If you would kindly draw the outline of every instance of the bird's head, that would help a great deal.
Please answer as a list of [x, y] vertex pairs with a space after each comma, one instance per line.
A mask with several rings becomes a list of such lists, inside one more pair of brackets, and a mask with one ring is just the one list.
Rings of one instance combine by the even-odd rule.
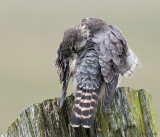
[[66, 30], [64, 33], [63, 39], [61, 43], [59, 48], [61, 51], [63, 55], [67, 60], [73, 57], [77, 54], [77, 55], [81, 53], [78, 52], [81, 52], [86, 44], [87, 41], [85, 37], [83, 36], [81, 31], [79, 27], [75, 26], [76, 27], [72, 27]]
[[58, 71], [59, 77], [61, 82], [63, 82], [67, 74], [66, 74], [70, 69], [70, 64], [75, 60], [81, 55], [85, 48], [85, 46], [87, 42], [87, 36], [85, 36], [80, 27], [76, 26], [75, 26], [66, 30], [64, 33], [63, 39], [59, 47], [57, 54], [56, 62], [56, 66], [58, 66]]

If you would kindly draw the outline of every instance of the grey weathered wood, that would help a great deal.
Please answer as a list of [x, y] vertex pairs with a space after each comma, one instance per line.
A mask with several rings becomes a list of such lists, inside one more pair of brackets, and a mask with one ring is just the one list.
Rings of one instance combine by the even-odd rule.
[[91, 129], [85, 129], [81, 127], [77, 128], [72, 128], [69, 123], [70, 116], [73, 102], [74, 98], [72, 95], [66, 98], [62, 109], [59, 108], [59, 103], [60, 99], [58, 98], [46, 100], [41, 103], [31, 105], [21, 113], [19, 117], [16, 119], [2, 136], [3, 137], [98, 137], [154, 137], [158, 137], [159, 135], [154, 112], [151, 101], [151, 96], [149, 92], [145, 90], [136, 90], [129, 88], [118, 88], [112, 100], [104, 114], [100, 114], [99, 109], [100, 103], [98, 109], [94, 123]]

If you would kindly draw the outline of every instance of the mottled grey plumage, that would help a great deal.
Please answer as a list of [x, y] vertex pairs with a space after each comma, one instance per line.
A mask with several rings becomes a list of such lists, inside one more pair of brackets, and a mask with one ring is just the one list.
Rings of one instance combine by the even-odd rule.
[[[60, 106], [62, 107], [66, 94], [68, 84], [70, 77], [73, 77], [73, 81], [75, 89], [75, 99], [72, 112], [71, 119], [71, 125], [74, 127], [78, 127], [81, 123], [83, 127], [87, 128], [91, 127], [92, 123], [93, 123], [97, 107], [98, 98], [100, 97], [100, 92], [102, 92], [101, 105], [101, 112], [103, 113], [106, 107], [109, 103], [113, 96], [115, 91], [118, 84], [120, 75], [125, 76], [131, 76], [138, 62], [137, 58], [128, 46], [126, 41], [119, 29], [112, 25], [109, 25], [105, 22], [100, 19], [94, 18], [85, 18], [76, 26], [72, 27], [65, 31], [62, 43], [61, 43], [57, 53], [56, 65], [58, 66], [58, 73], [60, 78], [60, 82], [64, 84], [63, 85]], [[104, 89], [101, 85], [105, 85]]]

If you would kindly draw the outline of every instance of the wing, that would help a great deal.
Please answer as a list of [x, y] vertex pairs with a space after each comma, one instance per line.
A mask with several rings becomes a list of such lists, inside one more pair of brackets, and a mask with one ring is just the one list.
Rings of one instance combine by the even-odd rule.
[[102, 97], [101, 111], [102, 113], [104, 112], [107, 105], [110, 101], [113, 96], [117, 86], [121, 68], [123, 68], [125, 64], [126, 59], [125, 58], [128, 52], [128, 47], [125, 39], [122, 35], [120, 31], [115, 27], [113, 25], [109, 25], [109, 28], [106, 30], [97, 34], [95, 34], [92, 40], [94, 41], [92, 42], [96, 42], [99, 47], [99, 52], [98, 50], [99, 58], [99, 63], [101, 67], [101, 72], [106, 83], [104, 95]]
[[116, 88], [118, 84], [119, 76], [119, 74], [114, 74], [113, 78], [112, 79], [109, 83], [106, 83], [105, 88], [104, 94], [102, 98], [101, 107], [101, 113], [105, 113], [104, 112], [106, 108], [106, 107], [109, 103], [112, 98], [113, 94], [114, 95]]
[[57, 53], [57, 57], [55, 65], [58, 67], [58, 73], [60, 81], [60, 83], [64, 83], [63, 84], [61, 95], [60, 108], [62, 107], [63, 103], [67, 93], [67, 89], [70, 78], [69, 73], [69, 63], [62, 54], [60, 48], [59, 49]]
[[98, 99], [99, 91], [102, 81], [102, 76], [100, 70], [99, 59], [96, 53], [97, 52], [92, 49], [86, 49], [86, 52], [76, 69], [75, 76], [77, 87], [74, 104], [73, 106], [71, 118], [70, 122], [73, 127], [77, 127], [81, 125], [86, 128], [90, 128], [92, 124], [93, 123], [97, 108]]

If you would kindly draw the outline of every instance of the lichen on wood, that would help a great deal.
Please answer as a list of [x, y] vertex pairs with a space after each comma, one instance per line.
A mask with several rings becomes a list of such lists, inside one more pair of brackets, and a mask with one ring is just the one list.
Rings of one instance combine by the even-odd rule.
[[1, 137], [98, 137], [155, 137], [159, 136], [158, 128], [156, 123], [155, 116], [151, 101], [151, 95], [148, 91], [144, 90], [136, 90], [129, 88], [118, 88], [111, 102], [108, 106], [104, 114], [100, 114], [100, 101], [98, 105], [98, 110], [95, 119], [94, 123], [90, 129], [86, 129], [81, 127], [77, 128], [72, 128], [69, 123], [74, 98], [72, 95], [67, 97], [61, 110], [59, 106], [60, 99], [58, 98], [46, 100], [41, 103], [34, 104], [30, 106], [22, 112], [18, 118], [9, 126], [7, 130]]

